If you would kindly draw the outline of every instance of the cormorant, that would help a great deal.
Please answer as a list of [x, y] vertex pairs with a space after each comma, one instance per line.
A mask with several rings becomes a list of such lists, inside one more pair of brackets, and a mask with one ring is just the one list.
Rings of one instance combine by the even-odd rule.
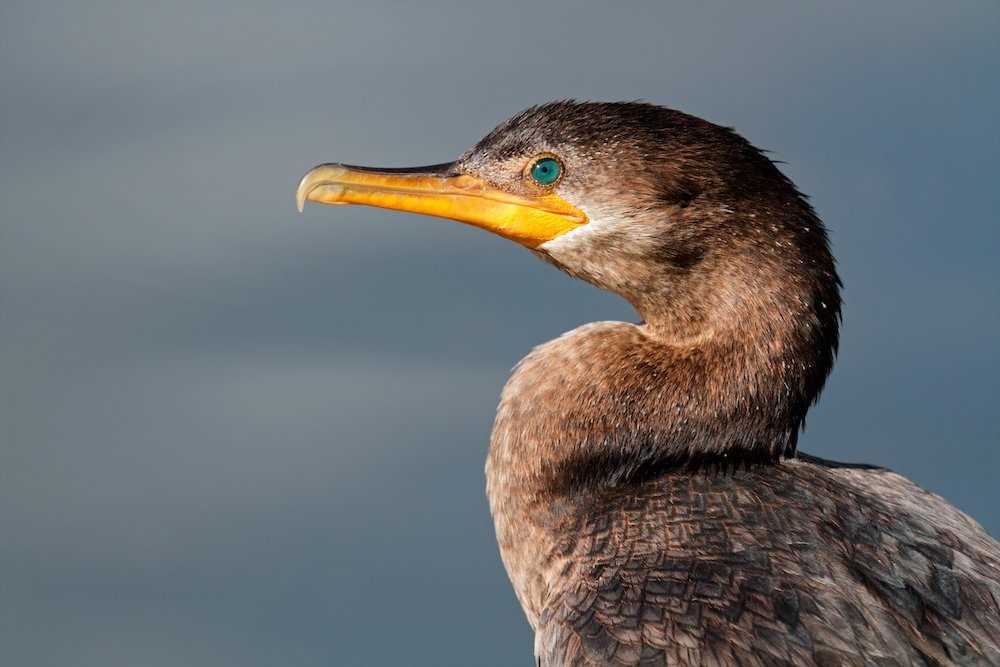
[[888, 469], [824, 461], [795, 451], [798, 433], [832, 366], [838, 343], [840, 285], [824, 226], [804, 197], [767, 157], [735, 132], [683, 113], [649, 104], [559, 101], [530, 108], [500, 125], [455, 162], [416, 169], [377, 169], [327, 163], [308, 172], [298, 188], [297, 202], [370, 205], [449, 218], [478, 226], [517, 242], [557, 268], [629, 300], [643, 321], [589, 323], [536, 348], [517, 365], [501, 396], [486, 462], [487, 491], [502, 559], [534, 634], [538, 665], [1000, 665], [1000, 546], [969, 516]]

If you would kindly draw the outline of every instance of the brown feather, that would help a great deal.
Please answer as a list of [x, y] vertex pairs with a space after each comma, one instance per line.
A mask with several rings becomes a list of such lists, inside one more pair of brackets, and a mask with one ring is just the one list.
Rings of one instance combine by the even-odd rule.
[[542, 665], [999, 664], [1000, 660], [1000, 547], [976, 523], [948, 504], [889, 471], [796, 457], [796, 437], [832, 366], [838, 339], [840, 285], [824, 227], [800, 193], [763, 154], [730, 130], [673, 110], [637, 103], [607, 104], [564, 102], [534, 107], [499, 126], [454, 166], [516, 193], [523, 160], [543, 151], [558, 154], [567, 166], [559, 194], [589, 214], [592, 223], [541, 246], [536, 253], [562, 270], [629, 299], [644, 319], [640, 325], [612, 322], [588, 324], [533, 350], [516, 368], [501, 396], [486, 467], [487, 484], [501, 555], [536, 636], [536, 653]]

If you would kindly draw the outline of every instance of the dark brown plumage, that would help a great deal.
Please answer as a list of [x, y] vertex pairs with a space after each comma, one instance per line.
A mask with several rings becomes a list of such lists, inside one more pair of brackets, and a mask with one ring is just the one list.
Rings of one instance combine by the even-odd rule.
[[[585, 325], [533, 350], [515, 369], [501, 396], [486, 467], [488, 493], [502, 558], [536, 637], [535, 650], [539, 665], [1000, 665], [1000, 546], [971, 519], [936, 496], [885, 469], [831, 463], [795, 453], [798, 433], [832, 366], [838, 339], [840, 285], [823, 225], [798, 191], [762, 153], [732, 131], [676, 111], [639, 103], [602, 104], [566, 101], [534, 107], [499, 126], [457, 162], [438, 167], [434, 177], [473, 178], [500, 192], [527, 199], [553, 193], [586, 215], [586, 224], [524, 244], [559, 269], [629, 299], [643, 318], [640, 324], [608, 322]], [[538, 155], [557, 155], [566, 172], [544, 193], [524, 175]], [[326, 200], [346, 200], [339, 190]]]

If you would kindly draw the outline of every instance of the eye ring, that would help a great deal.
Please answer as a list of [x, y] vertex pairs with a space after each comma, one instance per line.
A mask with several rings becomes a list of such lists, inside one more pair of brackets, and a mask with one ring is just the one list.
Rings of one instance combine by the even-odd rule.
[[529, 179], [537, 186], [546, 189], [551, 189], [561, 181], [565, 171], [561, 160], [556, 155], [549, 153], [543, 153], [535, 156], [525, 167], [524, 172], [525, 177]]

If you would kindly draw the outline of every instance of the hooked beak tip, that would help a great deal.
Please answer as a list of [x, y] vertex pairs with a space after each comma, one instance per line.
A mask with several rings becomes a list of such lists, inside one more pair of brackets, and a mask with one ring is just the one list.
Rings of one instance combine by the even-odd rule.
[[347, 171], [341, 164], [323, 164], [315, 167], [305, 174], [299, 184], [296, 193], [296, 202], [297, 210], [301, 213], [307, 200], [314, 190], [322, 186], [335, 184], [338, 178], [342, 177]]
[[301, 181], [296, 192], [296, 207], [299, 213], [303, 212], [305, 203], [309, 193], [311, 190], [311, 184], [308, 182], [309, 178], [309, 173]]

